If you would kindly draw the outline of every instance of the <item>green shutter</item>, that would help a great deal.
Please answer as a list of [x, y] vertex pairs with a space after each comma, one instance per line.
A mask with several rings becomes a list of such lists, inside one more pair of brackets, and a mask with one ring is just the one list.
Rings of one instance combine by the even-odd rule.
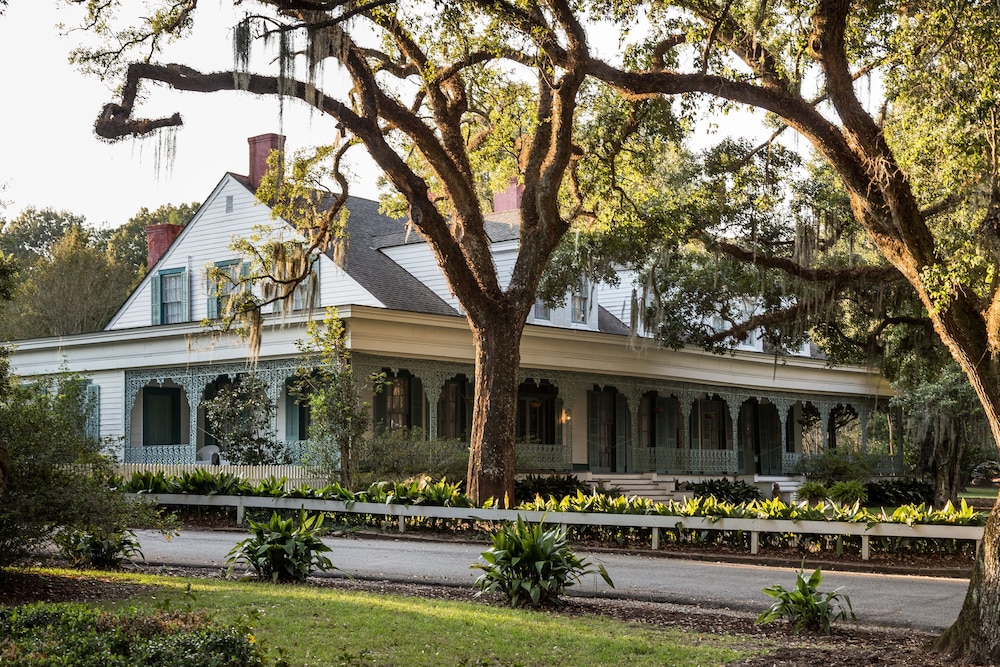
[[162, 320], [162, 291], [160, 274], [156, 273], [151, 276], [149, 285], [151, 306], [151, 324], [155, 326], [161, 324]]
[[299, 434], [299, 411], [300, 407], [297, 401], [297, 396], [293, 394], [290, 382], [286, 381], [285, 386], [285, 404], [286, 440], [290, 442], [294, 442], [304, 438], [304, 434]]
[[628, 472], [630, 468], [632, 443], [631, 420], [627, 399], [624, 394], [615, 393], [616, 421], [616, 472]]
[[180, 272], [182, 276], [182, 321], [189, 321], [190, 319], [189, 297], [190, 285], [190, 281], [186, 269], [182, 269]]
[[424, 438], [429, 436], [427, 429], [429, 422], [425, 417], [429, 411], [428, 403], [425, 399], [422, 382], [418, 377], [411, 375], [408, 385], [409, 389], [409, 411], [410, 427], [419, 427], [424, 429]]
[[89, 382], [86, 386], [86, 413], [85, 428], [86, 436], [91, 439], [96, 440], [100, 440], [100, 386]]
[[600, 413], [599, 394], [594, 391], [587, 391], [587, 415], [588, 437], [588, 448], [589, 466], [591, 470], [599, 470], [600, 464], [599, 442], [600, 438], [599, 428], [600, 424]]

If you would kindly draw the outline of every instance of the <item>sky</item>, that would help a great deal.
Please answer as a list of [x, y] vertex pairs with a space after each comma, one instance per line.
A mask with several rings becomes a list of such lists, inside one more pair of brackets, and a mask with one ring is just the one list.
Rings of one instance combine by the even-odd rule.
[[[269, 132], [285, 133], [288, 150], [330, 142], [335, 130], [332, 122], [295, 101], [286, 102], [281, 124], [278, 101], [240, 93], [179, 93], [162, 86], [152, 90], [139, 115], [152, 118], [180, 111], [185, 125], [170, 134], [108, 144], [95, 135], [91, 126], [105, 103], [116, 100], [108, 83], [79, 73], [67, 56], [82, 37], [79, 33], [64, 34], [55, 24], [76, 25], [79, 12], [54, 0], [12, 0], [0, 21], [0, 77], [4, 92], [0, 97], [0, 126], [3, 137], [0, 152], [1, 218], [11, 219], [26, 207], [53, 208], [84, 216], [94, 227], [122, 225], [141, 208], [203, 201], [227, 171], [245, 175], [248, 170], [248, 137]], [[237, 19], [230, 2], [204, 2], [198, 9], [200, 25], [191, 41], [162, 61], [182, 62], [208, 70], [232, 69], [230, 29]], [[359, 177], [350, 190], [355, 195], [377, 198], [375, 167], [361, 163], [355, 168]], [[173, 161], [162, 159], [171, 152], [164, 149], [173, 140]]]
[[[0, 128], [3, 133], [0, 166], [0, 217], [10, 220], [27, 207], [51, 208], [81, 215], [94, 227], [120, 226], [142, 208], [203, 201], [227, 171], [245, 175], [248, 170], [248, 137], [270, 132], [284, 133], [288, 150], [329, 143], [336, 132], [333, 121], [294, 100], [286, 101], [282, 115], [278, 100], [234, 92], [202, 94], [176, 92], [164, 86], [147, 87], [147, 99], [137, 107], [136, 117], [156, 118], [180, 111], [185, 125], [175, 131], [111, 144], [96, 137], [91, 126], [105, 103], [117, 100], [111, 84], [81, 73], [68, 60], [69, 53], [87, 36], [55, 27], [61, 22], [70, 28], [79, 24], [80, 12], [58, 0], [10, 0], [5, 14], [0, 17], [0, 77], [4, 92], [0, 97]], [[198, 5], [195, 35], [173, 46], [159, 61], [186, 63], [205, 72], [232, 69], [231, 29], [239, 17], [232, 3], [219, 0]], [[358, 147], [351, 194], [377, 199], [378, 170]], [[146, 3], [127, 0], [124, 4], [139, 9]], [[733, 116], [722, 122], [744, 125]]]

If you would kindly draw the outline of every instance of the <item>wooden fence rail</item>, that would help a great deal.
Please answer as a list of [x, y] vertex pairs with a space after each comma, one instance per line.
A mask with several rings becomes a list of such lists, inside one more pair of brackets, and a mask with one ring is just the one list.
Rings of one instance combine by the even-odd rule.
[[134, 494], [162, 505], [189, 505], [237, 508], [237, 525], [242, 525], [246, 508], [319, 511], [396, 517], [400, 533], [405, 532], [406, 518], [436, 518], [475, 521], [515, 521], [519, 518], [534, 523], [544, 521], [563, 525], [634, 527], [652, 529], [652, 549], [659, 549], [660, 531], [676, 529], [749, 532], [751, 539], [751, 555], [759, 554], [760, 533], [860, 536], [862, 541], [861, 553], [863, 561], [870, 559], [870, 537], [878, 537], [971, 540], [976, 542], [977, 550], [984, 531], [984, 527], [935, 524], [860, 523], [829, 521], [800, 521], [765, 519], [751, 519], [596, 513], [556, 512], [471, 508], [438, 507], [434, 506], [349, 502], [332, 500], [246, 496], [204, 496], [184, 494]]

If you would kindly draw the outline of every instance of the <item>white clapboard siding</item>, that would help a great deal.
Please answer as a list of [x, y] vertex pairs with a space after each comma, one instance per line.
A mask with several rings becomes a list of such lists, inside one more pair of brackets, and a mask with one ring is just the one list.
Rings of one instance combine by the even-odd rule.
[[412, 243], [405, 245], [383, 248], [382, 252], [434, 292], [438, 296], [454, 308], [460, 311], [460, 305], [458, 300], [451, 292], [444, 275], [437, 263], [429, 246], [425, 243]]
[[320, 295], [319, 304], [322, 309], [329, 306], [360, 305], [378, 307], [384, 307], [383, 303], [376, 298], [356, 281], [348, 275], [344, 269], [338, 266], [328, 256], [324, 255], [320, 259], [318, 276], [320, 283]]

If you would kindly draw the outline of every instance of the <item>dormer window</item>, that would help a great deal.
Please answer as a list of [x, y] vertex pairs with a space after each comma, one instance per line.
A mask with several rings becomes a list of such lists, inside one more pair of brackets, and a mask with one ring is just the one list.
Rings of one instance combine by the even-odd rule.
[[540, 299], [536, 299], [534, 306], [534, 319], [537, 320], [549, 321], [551, 318], [551, 309]]
[[570, 302], [571, 312], [571, 320], [573, 323], [586, 324], [589, 310], [589, 287], [586, 280], [580, 280], [572, 294]]

